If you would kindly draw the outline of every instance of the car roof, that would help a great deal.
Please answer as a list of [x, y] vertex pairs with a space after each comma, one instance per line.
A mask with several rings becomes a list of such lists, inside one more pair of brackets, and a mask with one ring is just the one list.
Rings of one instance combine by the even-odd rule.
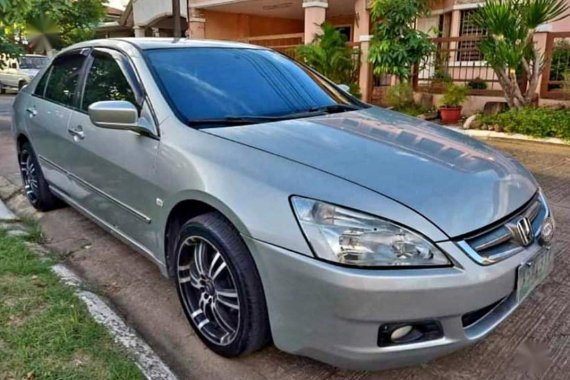
[[157, 38], [153, 37], [141, 38], [130, 38], [116, 38], [93, 40], [77, 44], [65, 49], [66, 50], [77, 48], [104, 46], [124, 45], [126, 43], [136, 46], [139, 50], [174, 48], [212, 47], [225, 48], [236, 48], [259, 49], [263, 49], [263, 47], [242, 43], [229, 41], [209, 40], [204, 40], [180, 38]]

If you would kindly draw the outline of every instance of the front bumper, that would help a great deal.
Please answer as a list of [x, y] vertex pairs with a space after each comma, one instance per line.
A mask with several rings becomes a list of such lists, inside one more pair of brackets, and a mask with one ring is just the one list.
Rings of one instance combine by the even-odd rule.
[[[246, 241], [255, 259], [264, 287], [274, 343], [280, 350], [313, 358], [338, 367], [362, 370], [374, 370], [418, 364], [446, 354], [473, 343], [484, 337], [518, 307], [515, 292], [517, 267], [537, 253], [542, 247], [536, 242], [522, 253], [490, 266], [479, 266], [452, 242], [440, 243], [439, 247], [453, 258], [455, 266], [447, 268], [382, 270], [367, 270], [342, 267], [330, 264], [246, 237]], [[382, 347], [378, 346], [378, 334], [380, 326], [386, 323], [424, 321], [439, 321], [443, 330], [443, 337], [428, 341]], [[463, 327], [462, 316], [493, 304], [500, 301], [491, 311], [467, 327]]]

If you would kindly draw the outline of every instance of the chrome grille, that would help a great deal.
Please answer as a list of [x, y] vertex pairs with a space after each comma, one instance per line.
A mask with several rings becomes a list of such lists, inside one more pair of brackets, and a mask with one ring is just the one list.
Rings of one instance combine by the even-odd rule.
[[549, 216], [549, 211], [546, 203], [542, 195], [537, 193], [527, 205], [512, 216], [505, 222], [484, 231], [468, 237], [458, 243], [471, 257], [481, 264], [488, 265], [500, 261], [516, 254], [525, 249], [525, 245], [521, 240], [517, 231], [517, 225], [523, 218], [527, 218], [532, 226], [532, 236], [531, 243], [535, 239], [539, 237], [543, 222]]

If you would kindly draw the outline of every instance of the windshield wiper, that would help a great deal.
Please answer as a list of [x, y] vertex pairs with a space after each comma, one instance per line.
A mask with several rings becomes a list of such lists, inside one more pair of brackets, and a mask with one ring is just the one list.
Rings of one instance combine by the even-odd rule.
[[191, 120], [187, 121], [187, 125], [192, 126], [222, 125], [224, 126], [241, 125], [261, 123], [281, 120], [283, 119], [279, 117], [265, 116], [229, 116], [221, 118], [201, 119]]
[[314, 107], [304, 111], [275, 116], [228, 116], [220, 118], [202, 119], [191, 120], [187, 121], [187, 125], [192, 126], [207, 126], [211, 125], [226, 126], [233, 126], [264, 123], [301, 118], [341, 112], [359, 110], [360, 107], [344, 104], [334, 104], [320, 107]]
[[308, 112], [314, 112], [335, 113], [353, 111], [361, 109], [360, 107], [354, 105], [344, 104], [331, 104], [333, 105], [329, 105], [320, 107], [315, 107], [308, 110]]

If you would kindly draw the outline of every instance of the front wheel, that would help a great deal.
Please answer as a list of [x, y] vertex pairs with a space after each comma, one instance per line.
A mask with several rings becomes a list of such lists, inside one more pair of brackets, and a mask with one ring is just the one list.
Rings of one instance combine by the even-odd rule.
[[245, 244], [236, 230], [220, 213], [212, 212], [192, 219], [182, 226], [176, 242], [176, 279], [178, 293], [188, 320], [202, 341], [215, 352], [226, 357], [241, 356], [262, 348], [270, 339], [269, 325], [264, 295], [260, 279], [253, 260]]

